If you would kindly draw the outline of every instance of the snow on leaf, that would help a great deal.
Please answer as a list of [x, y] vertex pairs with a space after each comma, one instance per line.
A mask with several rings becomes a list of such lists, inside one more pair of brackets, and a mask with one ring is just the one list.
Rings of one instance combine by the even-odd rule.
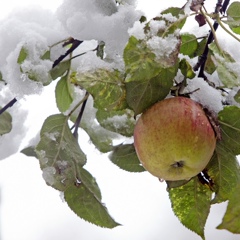
[[240, 77], [238, 72], [239, 68], [239, 64], [235, 62], [235, 61], [231, 56], [230, 54], [224, 51], [220, 52], [215, 43], [211, 43], [209, 46], [209, 48], [212, 52], [212, 58], [217, 68], [217, 72], [220, 79], [224, 85], [226, 87], [231, 88], [240, 85]]
[[239, 108], [235, 106], [226, 106], [221, 112], [220, 110], [218, 117], [222, 134], [222, 141], [224, 148], [236, 155], [240, 154], [240, 108]]
[[[10, 132], [12, 129], [12, 118], [10, 114], [6, 111], [5, 111], [1, 114], [0, 115], [0, 136]], [[1, 106], [0, 108], [1, 110]]]
[[172, 208], [175, 214], [179, 219], [181, 223], [189, 229], [196, 233], [204, 239], [204, 227], [209, 213], [210, 207], [211, 195], [211, 191], [198, 181], [197, 176], [184, 185], [176, 188], [171, 188], [169, 191], [169, 196], [172, 204]]
[[127, 100], [128, 104], [134, 111], [135, 115], [137, 115], [141, 113], [157, 101], [162, 100], [166, 97], [170, 90], [173, 85], [173, 78], [175, 77], [176, 73], [176, 67], [166, 68], [160, 68], [160, 65], [159, 68], [159, 73], [158, 75], [154, 77], [149, 79], [145, 79], [141, 81], [134, 81], [128, 82], [126, 83], [127, 95]]
[[217, 203], [225, 201], [229, 199], [230, 194], [235, 188], [239, 180], [239, 165], [235, 155], [230, 151], [226, 149], [223, 142], [219, 142], [217, 145], [216, 150], [211, 160], [206, 168], [207, 168], [209, 174], [213, 180], [215, 186], [213, 187], [216, 189], [214, 198], [211, 203]]
[[70, 88], [68, 80], [68, 75], [66, 75], [62, 77], [58, 82], [55, 89], [55, 93], [57, 106], [60, 112], [62, 112], [62, 113], [69, 109], [70, 106], [73, 100], [70, 90]]
[[236, 234], [240, 234], [240, 220], [239, 215], [240, 217], [240, 206], [239, 202], [240, 196], [240, 184], [239, 182], [237, 186], [234, 190], [230, 196], [228, 206], [225, 214], [223, 218], [222, 222], [218, 227], [217, 225], [217, 229], [225, 229], [231, 232]]
[[52, 186], [57, 189], [63, 191], [69, 185], [74, 183], [78, 177], [78, 173], [77, 168], [84, 165], [86, 161], [85, 155], [80, 148], [77, 141], [73, 136], [69, 128], [68, 123], [68, 118], [61, 114], [57, 114], [51, 116], [46, 119], [42, 127], [40, 134], [41, 139], [36, 148], [36, 152], [40, 162], [41, 169], [52, 167], [56, 168], [55, 180]]
[[128, 43], [124, 50], [124, 58], [126, 73], [128, 74], [127, 79], [128, 82], [135, 81], [140, 81], [153, 78], [154, 77], [159, 73], [159, 64], [155, 59], [155, 55], [147, 46], [146, 42], [141, 40], [136, 39], [133, 35], [129, 39]]
[[93, 96], [94, 100], [94, 105], [96, 108], [103, 109], [107, 111], [118, 110], [124, 109], [126, 106], [126, 92], [125, 85], [123, 79], [124, 79], [121, 73], [117, 70], [111, 71], [107, 69], [98, 69], [93, 72], [80, 72], [76, 74], [72, 74], [71, 79], [72, 83], [76, 84], [85, 89]]
[[127, 145], [122, 145], [116, 146], [112, 152], [109, 156], [110, 160], [119, 167], [124, 170], [131, 172], [141, 172], [145, 171], [145, 170], [140, 163], [138, 158], [134, 147], [133, 144], [125, 144]]
[[66, 201], [68, 205], [79, 217], [98, 226], [106, 228], [113, 228], [119, 225], [109, 214], [106, 208], [103, 203], [101, 203], [97, 197], [83, 184], [80, 183], [78, 186], [73, 186], [75, 185], [70, 186], [65, 190], [64, 195]]
[[101, 126], [110, 131], [118, 133], [124, 136], [131, 137], [133, 134], [133, 132], [135, 124], [134, 113], [129, 109], [123, 109], [125, 110], [117, 111], [108, 111], [98, 110], [96, 114], [96, 117]]

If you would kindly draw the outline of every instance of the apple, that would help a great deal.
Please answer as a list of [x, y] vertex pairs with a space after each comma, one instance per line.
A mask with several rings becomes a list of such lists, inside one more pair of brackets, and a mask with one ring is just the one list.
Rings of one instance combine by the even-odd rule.
[[144, 168], [153, 175], [163, 180], [175, 181], [180, 180], [187, 180], [195, 176], [205, 168], [212, 156], [216, 145], [216, 140], [215, 133], [205, 113], [200, 104], [186, 97], [173, 97], [158, 102], [145, 111], [140, 117], [137, 122], [134, 131], [134, 144], [137, 155]]

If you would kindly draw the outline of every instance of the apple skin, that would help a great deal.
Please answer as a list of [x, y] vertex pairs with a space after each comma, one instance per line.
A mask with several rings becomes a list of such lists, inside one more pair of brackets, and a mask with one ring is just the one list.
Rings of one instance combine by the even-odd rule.
[[216, 145], [216, 139], [214, 131], [207, 117], [200, 104], [186, 97], [175, 97], [160, 101], [149, 108], [141, 115], [136, 124], [134, 131], [134, 144], [137, 155], [144, 168], [153, 175], [163, 180], [175, 181], [189, 179], [195, 176], [205, 168], [212, 156]]

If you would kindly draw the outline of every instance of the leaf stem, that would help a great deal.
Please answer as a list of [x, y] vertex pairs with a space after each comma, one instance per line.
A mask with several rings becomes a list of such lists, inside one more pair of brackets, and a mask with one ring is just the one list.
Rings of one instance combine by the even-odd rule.
[[240, 39], [236, 36], [224, 26], [218, 14], [216, 17], [216, 19], [218, 23], [223, 29], [225, 31], [231, 36], [235, 39], [240, 42]]

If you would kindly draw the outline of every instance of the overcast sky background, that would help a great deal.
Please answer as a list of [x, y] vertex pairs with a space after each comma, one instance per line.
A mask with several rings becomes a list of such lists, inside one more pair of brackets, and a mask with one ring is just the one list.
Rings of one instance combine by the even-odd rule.
[[[172, 212], [165, 184], [160, 182], [148, 173], [134, 174], [123, 171], [112, 165], [105, 154], [99, 154], [91, 145], [87, 145], [83, 148], [88, 152], [88, 161], [87, 168], [96, 178], [102, 192], [103, 200], [114, 219], [123, 225], [112, 230], [99, 228], [78, 218], [61, 199], [59, 192], [47, 186], [42, 178], [38, 161], [18, 153], [0, 162], [0, 240], [64, 240], [68, 239], [75, 240], [144, 240], [157, 240], [161, 239], [182, 240], [188, 239], [199, 240], [198, 236], [182, 226]], [[42, 123], [47, 116], [56, 112], [53, 86], [46, 89], [39, 102], [39, 96], [28, 97], [25, 107], [30, 109], [27, 125], [31, 128], [40, 128]], [[231, 240], [240, 240], [240, 235], [234, 235], [223, 230], [214, 230], [220, 222], [226, 208], [226, 204], [213, 205], [206, 227], [206, 239]], [[156, 0], [139, 0], [139, 7], [150, 16], [153, 16], [166, 6], [182, 6], [185, 1], [179, 0], [162, 1]], [[9, 0], [2, 3], [0, 10], [0, 19], [4, 18], [12, 9], [33, 4], [31, 0]], [[53, 11], [61, 4], [62, 0], [35, 0], [33, 3]], [[43, 99], [47, 100], [47, 104], [42, 103]], [[85, 138], [87, 141], [87, 136], [80, 136]]]

